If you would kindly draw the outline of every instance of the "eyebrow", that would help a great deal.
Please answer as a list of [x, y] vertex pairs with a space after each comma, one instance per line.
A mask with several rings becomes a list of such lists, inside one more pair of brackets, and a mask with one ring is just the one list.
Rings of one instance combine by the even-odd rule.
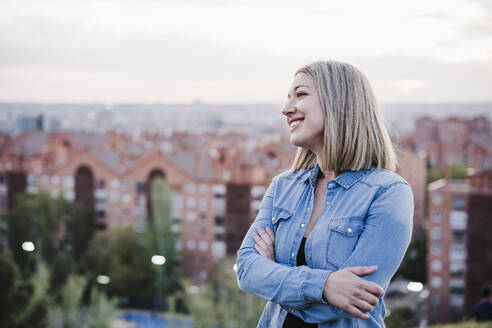
[[[293, 89], [294, 93], [298, 88], [302, 87], [306, 87], [309, 88], [309, 87], [308, 85], [304, 85], [300, 84], [302, 85], [298, 85]], [[289, 93], [287, 97], [290, 98], [290, 94]]]

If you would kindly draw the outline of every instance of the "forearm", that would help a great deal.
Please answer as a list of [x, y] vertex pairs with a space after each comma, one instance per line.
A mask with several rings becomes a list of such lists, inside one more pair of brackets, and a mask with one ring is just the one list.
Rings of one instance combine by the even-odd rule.
[[298, 267], [291, 267], [277, 263], [259, 254], [253, 247], [254, 243], [251, 236], [257, 226], [261, 226], [264, 228], [271, 223], [270, 219], [260, 220], [255, 221], [245, 238], [241, 247], [238, 252], [237, 267], [238, 284], [241, 289], [247, 292], [273, 302], [293, 308], [301, 309], [313, 303], [322, 301], [322, 295], [323, 287], [330, 271], [310, 268], [306, 266]]

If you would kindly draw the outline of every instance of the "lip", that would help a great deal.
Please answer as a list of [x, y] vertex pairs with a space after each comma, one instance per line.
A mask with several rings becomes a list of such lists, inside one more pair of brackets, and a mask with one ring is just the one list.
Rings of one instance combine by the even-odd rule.
[[296, 121], [300, 121], [297, 125], [291, 128], [290, 129], [290, 133], [291, 133], [298, 127], [302, 124], [303, 118], [294, 118], [290, 120], [289, 121], [289, 127], [291, 123]]

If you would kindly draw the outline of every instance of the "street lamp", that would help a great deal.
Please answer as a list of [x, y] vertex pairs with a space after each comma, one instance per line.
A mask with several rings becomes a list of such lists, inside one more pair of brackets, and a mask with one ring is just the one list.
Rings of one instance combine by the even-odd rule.
[[106, 285], [110, 283], [110, 277], [106, 275], [98, 275], [96, 279], [97, 282], [102, 285]]
[[26, 242], [23, 242], [21, 247], [22, 247], [23, 250], [27, 252], [31, 252], [35, 250], [35, 246], [34, 246], [33, 242], [29, 241], [24, 241]]
[[151, 259], [151, 261], [154, 265], [158, 265], [160, 266], [166, 263], [166, 258], [164, 256], [160, 255], [153, 255]]
[[162, 266], [166, 263], [166, 259], [163, 255], [156, 255], [158, 254], [152, 256], [151, 261], [154, 265], [156, 265], [158, 269], [157, 271], [157, 275], [155, 283], [156, 285], [156, 293], [154, 302], [154, 306], [156, 311], [162, 308], [163, 306], [162, 284], [163, 277]]

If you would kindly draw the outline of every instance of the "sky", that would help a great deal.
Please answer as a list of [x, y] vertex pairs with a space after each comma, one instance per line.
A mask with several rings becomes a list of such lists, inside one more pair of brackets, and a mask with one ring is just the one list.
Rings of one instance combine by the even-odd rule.
[[492, 102], [492, 2], [488, 0], [415, 0], [411, 1], [379, 0], [342, 1], [238, 0], [179, 0], [1, 0], [0, 5], [0, 102], [139, 103], [233, 103], [284, 102], [295, 70], [315, 60], [337, 60], [352, 63], [363, 71], [372, 84], [378, 99], [382, 102]]

